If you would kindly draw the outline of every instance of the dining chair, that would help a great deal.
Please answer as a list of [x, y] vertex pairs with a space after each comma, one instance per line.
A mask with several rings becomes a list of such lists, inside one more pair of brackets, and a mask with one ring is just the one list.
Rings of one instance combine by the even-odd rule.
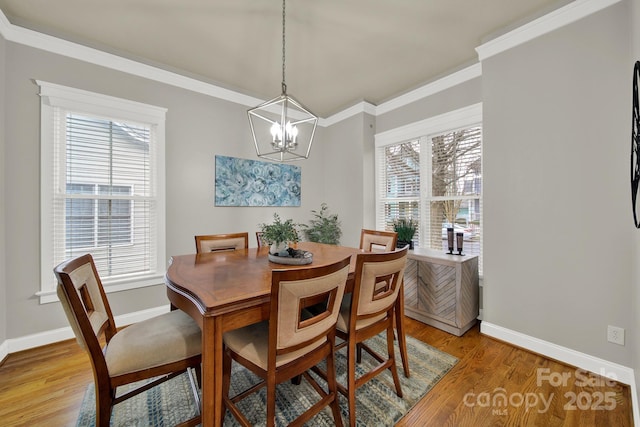
[[[347, 347], [347, 387], [338, 384], [339, 391], [347, 396], [349, 411], [349, 425], [354, 427], [356, 418], [355, 407], [355, 395], [356, 389], [388, 368], [391, 372], [397, 395], [402, 398], [402, 392], [397, 370], [394, 349], [394, 312], [401, 289], [408, 251], [408, 247], [390, 252], [372, 252], [356, 254], [355, 281], [351, 299], [343, 301], [337, 323], [336, 336], [344, 341], [336, 346], [336, 350]], [[358, 357], [357, 346], [364, 350], [380, 363], [370, 371], [356, 378], [356, 363]], [[365, 341], [386, 330], [387, 350], [388, 355], [386, 359], [367, 345]]]
[[[321, 398], [289, 425], [302, 425], [327, 406], [331, 407], [335, 424], [343, 426], [338, 403], [337, 385], [335, 373], [335, 329], [349, 270], [350, 256], [340, 261], [329, 265], [296, 269], [272, 270], [272, 279], [269, 320], [227, 332], [223, 336], [224, 345], [223, 358], [223, 404], [242, 425], [251, 425], [235, 404], [266, 385], [266, 426], [275, 426], [276, 385], [299, 376], [306, 379]], [[229, 396], [232, 360], [236, 361], [257, 375], [262, 381], [233, 397]], [[307, 371], [325, 359], [327, 370], [327, 390], [325, 391]], [[313, 314], [307, 311], [306, 307], [323, 303], [325, 310]]]
[[265, 246], [265, 242], [263, 240], [263, 232], [259, 231], [260, 232], [256, 232], [257, 247], [259, 248], [263, 246]]
[[[184, 312], [177, 310], [148, 319], [117, 330], [110, 306], [92, 256], [87, 254], [63, 262], [53, 269], [58, 282], [57, 293], [78, 343], [88, 354], [93, 368], [96, 402], [96, 426], [109, 427], [113, 406], [127, 399], [179, 375], [185, 371], [188, 375], [194, 395], [196, 409], [200, 407], [198, 386], [194, 380], [192, 368], [200, 380], [201, 352], [201, 331], [196, 322]], [[117, 387], [147, 379], [154, 380], [116, 397]], [[196, 426], [201, 420], [199, 415], [185, 423]]]
[[[396, 249], [397, 241], [397, 232], [393, 231], [382, 231], [366, 229], [361, 229], [360, 249], [372, 252], [379, 251], [384, 251], [388, 252]], [[406, 337], [404, 331], [404, 292], [403, 288], [399, 295], [398, 304], [398, 308], [396, 312], [395, 328], [399, 342], [400, 353], [404, 372], [406, 377], [410, 377], [410, 373], [406, 345]], [[358, 350], [358, 361], [362, 351]]]
[[393, 231], [383, 231], [366, 229], [362, 229], [361, 232], [360, 245], [360, 249], [372, 252], [375, 251], [384, 251], [388, 252], [396, 249], [397, 239], [397, 233]]
[[248, 248], [248, 232], [244, 232], [240, 233], [217, 234], [213, 235], [195, 235], [196, 253], [212, 252], [235, 250]]

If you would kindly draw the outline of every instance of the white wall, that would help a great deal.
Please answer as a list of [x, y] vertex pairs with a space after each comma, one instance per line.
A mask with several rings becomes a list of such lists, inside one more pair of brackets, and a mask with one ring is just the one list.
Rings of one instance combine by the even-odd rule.
[[[483, 61], [484, 181], [484, 319], [493, 324], [584, 353], [627, 366], [633, 366], [632, 354], [638, 330], [634, 322], [632, 295], [632, 223], [629, 211], [629, 57], [630, 35], [628, 2], [621, 2], [569, 25]], [[607, 324], [626, 328], [628, 342], [625, 347], [606, 342]]]

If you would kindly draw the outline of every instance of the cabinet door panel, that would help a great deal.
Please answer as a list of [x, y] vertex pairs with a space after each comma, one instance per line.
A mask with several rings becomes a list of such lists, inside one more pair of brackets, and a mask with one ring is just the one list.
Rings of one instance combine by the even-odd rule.
[[404, 276], [404, 285], [405, 305], [414, 308], [418, 308], [417, 264], [417, 260], [407, 259]]
[[437, 317], [455, 326], [456, 312], [456, 271], [455, 267], [446, 265], [440, 265], [427, 262], [418, 262], [418, 308]]

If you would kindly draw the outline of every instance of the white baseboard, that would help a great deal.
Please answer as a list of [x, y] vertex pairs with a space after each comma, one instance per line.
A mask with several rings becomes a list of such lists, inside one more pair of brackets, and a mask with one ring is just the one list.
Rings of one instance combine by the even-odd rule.
[[0, 344], [0, 363], [5, 360], [5, 359], [8, 355], [8, 345], [6, 341], [5, 341], [1, 343]]
[[[500, 340], [562, 362], [594, 373], [611, 377], [622, 383], [629, 385], [631, 389], [634, 424], [640, 426], [640, 415], [638, 405], [638, 396], [635, 379], [634, 370], [628, 367], [604, 360], [514, 331], [483, 321], [480, 326], [481, 333]], [[4, 341], [0, 345], [0, 361], [4, 360], [8, 354], [72, 338], [74, 337], [71, 327], [66, 327]], [[115, 317], [116, 325], [120, 327], [147, 319], [169, 311], [169, 305], [154, 308], [126, 314]]]
[[583, 353], [523, 334], [482, 320], [480, 327], [481, 333], [508, 343], [531, 351], [553, 359], [590, 372], [608, 377], [630, 386], [634, 421], [634, 425], [640, 425], [640, 412], [638, 406], [638, 394], [636, 388], [634, 369]]
[[[8, 354], [41, 346], [73, 338], [75, 337], [70, 326], [61, 328], [7, 340], [0, 344], [0, 361], [2, 361]], [[117, 327], [121, 327], [147, 319], [169, 311], [169, 305], [162, 306], [121, 315], [114, 318]]]

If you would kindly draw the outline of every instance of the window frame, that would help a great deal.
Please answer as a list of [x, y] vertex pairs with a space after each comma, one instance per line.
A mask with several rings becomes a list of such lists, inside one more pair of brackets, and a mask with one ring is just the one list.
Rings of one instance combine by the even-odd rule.
[[54, 189], [51, 182], [54, 177], [56, 159], [64, 158], [65, 153], [54, 153], [54, 144], [56, 128], [54, 113], [56, 108], [80, 112], [88, 115], [126, 122], [144, 123], [152, 127], [155, 135], [155, 151], [152, 157], [152, 169], [151, 182], [154, 189], [152, 197], [156, 207], [151, 225], [154, 229], [155, 269], [146, 274], [116, 279], [103, 279], [105, 292], [109, 293], [163, 284], [166, 264], [165, 154], [165, 132], [166, 108], [151, 105], [47, 82], [35, 80], [40, 89], [41, 107], [41, 163], [40, 167], [41, 219], [40, 229], [41, 235], [40, 260], [41, 268], [40, 290], [36, 292], [41, 304], [59, 301], [56, 292], [56, 280], [52, 272], [55, 265], [53, 246]]
[[[375, 201], [376, 205], [375, 214], [375, 220], [376, 228], [381, 230], [385, 228], [385, 204], [389, 200], [382, 195], [382, 188], [385, 184], [384, 179], [384, 173], [380, 173], [380, 167], [385, 163], [381, 156], [385, 146], [418, 141], [420, 145], [421, 160], [420, 165], [420, 178], [421, 186], [418, 200], [420, 215], [418, 234], [420, 247], [428, 247], [430, 235], [428, 216], [430, 202], [440, 199], [451, 199], [452, 197], [431, 196], [432, 185], [431, 168], [430, 162], [431, 158], [431, 137], [466, 128], [478, 126], [482, 129], [482, 102], [448, 112], [403, 126], [379, 133], [375, 135]], [[457, 199], [477, 199], [477, 196], [453, 196]], [[480, 252], [480, 267], [482, 264], [482, 246]], [[483, 193], [479, 198], [482, 207]], [[479, 220], [484, 221], [482, 213]], [[428, 161], [423, 161], [423, 154]], [[483, 236], [480, 236], [481, 246]], [[482, 231], [482, 222], [479, 227]]]

